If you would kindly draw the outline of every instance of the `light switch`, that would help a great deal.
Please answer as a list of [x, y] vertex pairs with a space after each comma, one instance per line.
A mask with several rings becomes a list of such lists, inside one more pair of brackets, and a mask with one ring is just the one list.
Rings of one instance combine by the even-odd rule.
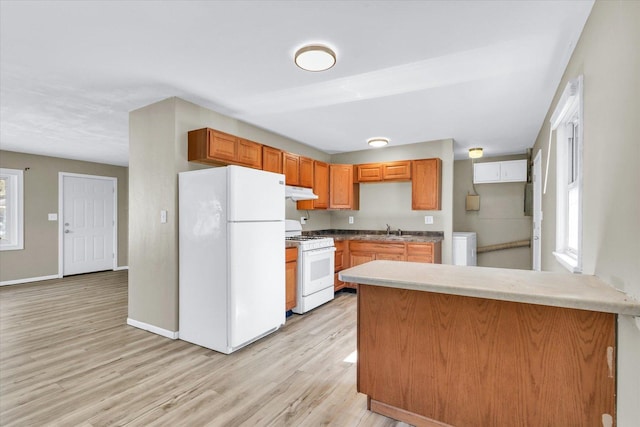
[[57, 213], [49, 213], [48, 216], [48, 220], [51, 221], [57, 221], [58, 218]]
[[167, 210], [161, 210], [160, 215], [160, 222], [163, 223], [167, 223]]

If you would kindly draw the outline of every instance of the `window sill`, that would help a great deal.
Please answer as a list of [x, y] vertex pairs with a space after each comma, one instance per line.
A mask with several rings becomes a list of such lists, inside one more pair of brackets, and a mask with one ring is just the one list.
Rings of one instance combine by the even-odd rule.
[[581, 268], [579, 267], [578, 260], [572, 257], [565, 253], [561, 252], [555, 252], [554, 250], [553, 254], [558, 262], [564, 267], [568, 269], [572, 273], [581, 273]]

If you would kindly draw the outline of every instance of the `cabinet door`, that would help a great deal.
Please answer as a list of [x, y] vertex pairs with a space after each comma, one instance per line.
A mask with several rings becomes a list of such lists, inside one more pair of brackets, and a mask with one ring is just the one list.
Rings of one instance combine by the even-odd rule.
[[285, 280], [285, 308], [287, 311], [296, 306], [296, 297], [297, 261], [297, 248], [287, 248], [286, 251]]
[[378, 260], [384, 260], [399, 261], [403, 261], [406, 259], [405, 258], [404, 254], [400, 254], [382, 253], [377, 253], [375, 259]]
[[334, 254], [334, 272], [338, 272], [346, 268], [344, 256], [345, 254], [345, 241], [334, 241], [334, 243], [336, 250]]
[[237, 162], [243, 165], [258, 169], [262, 169], [262, 145], [242, 138], [238, 138], [238, 142], [237, 153], [238, 153]]
[[489, 162], [485, 163], [474, 163], [474, 183], [487, 183], [500, 182], [501, 176], [501, 169], [500, 162]]
[[266, 171], [277, 173], [282, 173], [283, 164], [282, 151], [278, 149], [267, 146], [262, 146], [262, 154], [263, 158], [262, 163], [262, 169]]
[[377, 182], [382, 181], [383, 177], [382, 172], [382, 164], [378, 163], [374, 163], [372, 164], [362, 164], [356, 166], [357, 176], [357, 182]]
[[386, 181], [394, 181], [411, 180], [411, 161], [399, 161], [397, 162], [388, 162], [382, 164], [382, 178]]
[[500, 178], [502, 182], [523, 182], [527, 180], [527, 160], [520, 160], [506, 161], [500, 162]]
[[412, 210], [441, 210], [441, 161], [438, 157], [433, 159], [425, 159], [412, 161]]
[[313, 179], [314, 175], [313, 164], [313, 160], [309, 158], [300, 156], [299, 159], [299, 176], [298, 185], [302, 187], [312, 188], [314, 183]]
[[314, 184], [313, 189], [315, 194], [318, 195], [318, 199], [314, 200], [314, 208], [318, 209], [327, 209], [329, 206], [329, 165], [323, 162], [315, 161], [314, 164]]
[[233, 162], [237, 160], [237, 139], [235, 136], [213, 130], [209, 132], [208, 157], [217, 160], [221, 160]]
[[357, 193], [357, 184], [354, 186], [353, 177], [353, 165], [333, 164], [329, 166], [330, 179], [329, 204], [329, 209], [358, 209], [358, 205], [359, 193]]
[[433, 263], [433, 243], [407, 243], [407, 261], [414, 262]]
[[286, 178], [286, 185], [299, 185], [299, 156], [293, 153], [283, 152], [283, 172]]
[[376, 259], [376, 255], [374, 253], [360, 252], [350, 252], [350, 266], [352, 267], [372, 261]]

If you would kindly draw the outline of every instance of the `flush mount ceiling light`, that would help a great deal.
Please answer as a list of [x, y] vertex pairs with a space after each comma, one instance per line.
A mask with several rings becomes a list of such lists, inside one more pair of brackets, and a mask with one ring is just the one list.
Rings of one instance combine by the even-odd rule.
[[385, 146], [389, 143], [389, 139], [387, 138], [380, 137], [377, 137], [369, 139], [368, 138], [367, 143], [372, 147], [381, 147]]
[[305, 70], [315, 72], [328, 70], [336, 64], [336, 56], [334, 51], [328, 47], [321, 45], [308, 45], [299, 49], [295, 54], [295, 62], [297, 66]]
[[469, 157], [473, 159], [480, 158], [483, 156], [483, 149], [479, 147], [475, 147], [477, 148], [473, 148], [469, 149]]

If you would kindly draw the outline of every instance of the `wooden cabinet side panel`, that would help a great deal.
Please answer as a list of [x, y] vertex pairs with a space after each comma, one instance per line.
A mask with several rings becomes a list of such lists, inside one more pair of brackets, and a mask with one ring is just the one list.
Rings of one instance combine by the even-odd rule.
[[435, 158], [433, 159], [425, 159], [412, 161], [412, 210], [441, 210], [441, 159]]
[[615, 356], [610, 364], [606, 356], [615, 349], [615, 314], [588, 311], [364, 285], [358, 286], [358, 390], [371, 398], [431, 419], [453, 425], [600, 425], [603, 413], [615, 416]]
[[188, 132], [188, 161], [204, 161], [207, 157], [208, 135], [211, 130], [206, 128], [194, 130]]

